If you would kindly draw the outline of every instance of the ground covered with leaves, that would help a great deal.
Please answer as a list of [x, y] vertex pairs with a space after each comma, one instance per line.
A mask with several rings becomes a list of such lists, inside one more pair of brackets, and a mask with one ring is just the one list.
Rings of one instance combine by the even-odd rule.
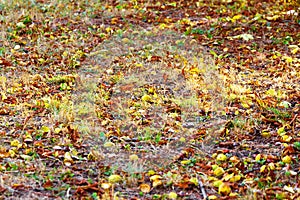
[[0, 199], [230, 199], [300, 199], [300, 123], [299, 113], [300, 103], [300, 37], [299, 2], [286, 0], [276, 1], [241, 0], [237, 1], [96, 1], [21, 1], [9, 0], [0, 2], [0, 106]]

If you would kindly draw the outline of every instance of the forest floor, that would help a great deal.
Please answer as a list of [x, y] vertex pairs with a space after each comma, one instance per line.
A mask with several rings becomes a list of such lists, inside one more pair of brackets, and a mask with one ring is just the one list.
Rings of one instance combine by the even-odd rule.
[[0, 2], [0, 195], [1, 199], [300, 199], [300, 113], [300, 15], [299, 2], [286, 0], [250, 1], [139, 1], [71, 1], [59, 0], [18, 1], [10, 0]]

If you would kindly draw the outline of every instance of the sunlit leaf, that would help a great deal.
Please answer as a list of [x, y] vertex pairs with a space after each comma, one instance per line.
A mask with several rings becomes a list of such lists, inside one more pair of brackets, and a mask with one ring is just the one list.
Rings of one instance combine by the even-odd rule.
[[241, 175], [236, 175], [232, 177], [232, 179], [231, 177], [229, 181], [232, 182], [236, 182], [240, 180], [241, 179]]
[[282, 162], [287, 163], [287, 164], [291, 163], [292, 160], [290, 156], [286, 155], [288, 156], [286, 156], [282, 158]]
[[260, 161], [262, 157], [261, 154], [257, 154], [255, 158], [255, 161]]
[[214, 171], [214, 175], [218, 177], [223, 175], [225, 172], [223, 168], [221, 167], [217, 167]]
[[282, 188], [285, 190], [291, 193], [295, 193], [294, 189], [292, 189], [294, 188], [286, 185]]
[[150, 180], [153, 181], [162, 179], [163, 178], [159, 175], [154, 175], [150, 177]]
[[226, 183], [224, 181], [218, 188], [218, 190], [219, 194], [226, 195], [230, 194], [231, 190], [230, 186]]
[[40, 130], [45, 133], [48, 132], [50, 132], [50, 128], [47, 126], [42, 126]]
[[275, 164], [273, 163], [269, 163], [268, 165], [268, 169], [271, 170], [275, 170]]
[[141, 99], [143, 100], [141, 101], [149, 102], [153, 101], [152, 100], [151, 96], [146, 94], [144, 95], [143, 95]]
[[145, 184], [142, 184], [139, 186], [140, 190], [144, 193], [149, 193], [151, 189], [150, 185], [143, 183]]
[[109, 190], [107, 189], [111, 188], [112, 184], [110, 183], [101, 183], [101, 188], [105, 189], [103, 190]]
[[282, 141], [286, 142], [290, 142], [293, 138], [292, 137], [287, 135], [283, 135], [282, 137]]
[[10, 145], [13, 147], [19, 147], [20, 143], [18, 140], [14, 140], [12, 141], [11, 141]]
[[234, 173], [230, 173], [232, 174], [226, 174], [228, 175], [224, 176], [222, 180], [227, 181], [228, 181], [232, 178], [234, 177]]
[[261, 137], [267, 138], [271, 136], [271, 133], [265, 130], [263, 130], [261, 134], [263, 136]]
[[161, 180], [154, 180], [152, 183], [153, 187], [155, 187], [159, 186], [163, 184]]
[[193, 177], [188, 180], [196, 186], [200, 185], [199, 184], [199, 182], [197, 178], [195, 177]]
[[172, 200], [177, 199], [177, 193], [173, 192], [170, 192], [168, 195], [169, 200], [170, 199], [174, 199]]
[[260, 173], [264, 172], [267, 166], [266, 165], [262, 165], [260, 168]]
[[218, 181], [214, 181], [213, 184], [214, 187], [218, 187], [224, 182], [221, 180], [216, 180]]
[[64, 155], [64, 163], [67, 167], [68, 166], [72, 165], [74, 161], [73, 160], [71, 156], [70, 152], [66, 152]]
[[246, 41], [253, 40], [254, 39], [253, 35], [244, 33], [244, 34], [239, 35], [232, 37], [235, 38], [242, 39]]
[[218, 199], [218, 197], [214, 195], [211, 195], [209, 196], [208, 197], [209, 200], [214, 200]]
[[192, 162], [189, 160], [184, 160], [180, 162], [182, 163], [180, 164], [185, 165], [190, 164]]
[[220, 155], [219, 153], [216, 159], [218, 161], [226, 161], [227, 160], [227, 156], [226, 155], [221, 153]]
[[277, 132], [280, 136], [284, 136], [286, 134], [284, 125], [283, 127], [279, 128], [277, 131]]

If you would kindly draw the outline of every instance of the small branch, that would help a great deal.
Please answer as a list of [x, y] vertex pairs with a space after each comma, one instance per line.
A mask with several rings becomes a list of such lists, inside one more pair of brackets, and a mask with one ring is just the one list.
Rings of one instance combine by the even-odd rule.
[[203, 184], [200, 178], [198, 177], [197, 176], [198, 180], [200, 189], [203, 196], [203, 199], [206, 200], [208, 199], [208, 197], [205, 191], [204, 185]]

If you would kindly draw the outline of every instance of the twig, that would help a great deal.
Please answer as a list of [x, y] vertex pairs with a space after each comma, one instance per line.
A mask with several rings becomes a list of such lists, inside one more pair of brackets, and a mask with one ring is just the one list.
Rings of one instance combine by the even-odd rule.
[[200, 189], [203, 196], [203, 199], [206, 200], [208, 199], [208, 197], [205, 191], [204, 185], [203, 184], [200, 178], [198, 177], [197, 176], [198, 180]]

